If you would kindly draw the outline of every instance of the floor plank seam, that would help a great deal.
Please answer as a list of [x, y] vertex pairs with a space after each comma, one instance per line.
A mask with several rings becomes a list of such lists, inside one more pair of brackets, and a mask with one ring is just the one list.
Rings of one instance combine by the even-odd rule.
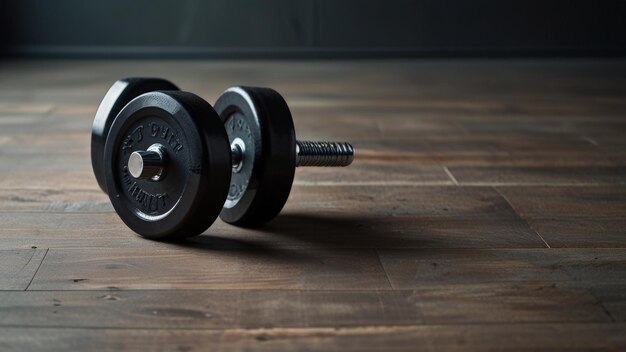
[[395, 289], [392, 284], [388, 273], [383, 263], [379, 252], [378, 249], [374, 248], [374, 250], [378, 259], [378, 261], [385, 275], [385, 277], [389, 286], [390, 289], [395, 291]]
[[517, 215], [543, 242], [546, 246], [547, 248], [551, 248], [551, 247], [545, 239], [539, 233], [524, 217], [514, 206], [510, 200], [496, 187], [492, 187], [507, 203], [513, 210]]
[[590, 137], [589, 137], [583, 134], [582, 139], [588, 142], [594, 146], [599, 146], [599, 143], [595, 140]]
[[444, 171], [445, 171], [448, 176], [452, 181], [454, 184], [454, 185], [458, 186], [459, 184], [456, 179], [447, 166], [443, 166]]
[[610, 312], [606, 307], [603, 302], [599, 301], [598, 302], [599, 304], [602, 309], [607, 316], [608, 316], [612, 323], [616, 323], [617, 322], [616, 320]]
[[616, 323], [618, 322], [608, 309], [606, 307], [604, 303], [595, 293], [593, 289], [589, 289], [591, 290], [588, 290], [589, 294], [594, 298], [599, 306], [608, 317], [612, 323]]
[[43, 264], [44, 260], [45, 260], [49, 250], [49, 248], [47, 248], [40, 262], [31, 279], [28, 284], [24, 290], [25, 291], [27, 291], [34, 280], [38, 272]]

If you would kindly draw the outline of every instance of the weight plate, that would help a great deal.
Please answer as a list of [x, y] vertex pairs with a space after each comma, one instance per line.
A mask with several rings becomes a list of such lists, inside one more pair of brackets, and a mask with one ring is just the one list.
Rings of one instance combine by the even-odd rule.
[[126, 104], [136, 97], [147, 92], [161, 90], [179, 90], [179, 88], [172, 83], [166, 80], [157, 78], [124, 78], [115, 82], [108, 91], [100, 104], [96, 113], [92, 128], [91, 151], [91, 155], [92, 167], [99, 186], [106, 194], [106, 187], [104, 179], [104, 167], [103, 169], [104, 148], [108, 133], [113, 120]]
[[215, 108], [224, 124], [230, 143], [238, 144], [243, 151], [242, 164], [233, 168], [228, 196], [219, 217], [225, 222], [242, 226], [252, 226], [264, 223], [274, 218], [282, 209], [289, 195], [295, 172], [295, 132], [291, 114], [285, 101], [280, 94], [272, 89], [240, 86], [231, 88], [224, 92], [215, 103]]
[[[134, 231], [145, 237], [153, 239], [173, 239], [197, 235], [205, 231], [217, 218], [228, 192], [231, 171], [231, 156], [227, 137], [218, 115], [209, 104], [197, 96], [190, 93], [177, 91], [148, 92], [134, 99], [123, 108], [113, 122], [105, 146], [104, 160], [106, 188], [114, 208], [123, 221]], [[129, 156], [134, 152], [146, 151], [156, 145], [163, 153], [163, 173], [158, 181], [133, 177], [128, 168]]]

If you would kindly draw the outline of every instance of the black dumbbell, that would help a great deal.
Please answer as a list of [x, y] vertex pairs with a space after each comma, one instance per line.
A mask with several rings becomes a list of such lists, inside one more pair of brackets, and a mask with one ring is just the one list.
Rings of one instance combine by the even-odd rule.
[[141, 93], [122, 108], [112, 122], [102, 123], [97, 117], [104, 116], [107, 106], [118, 105], [105, 102], [119, 94], [109, 91], [98, 111], [93, 131], [99, 130], [95, 124], [111, 127], [100, 136], [106, 136], [103, 149], [98, 135], [92, 138], [92, 158], [101, 157], [101, 163], [91, 161], [97, 176], [104, 180], [104, 187], [117, 213], [130, 228], [144, 237], [159, 239], [188, 237], [202, 233], [213, 223], [218, 214], [225, 222], [245, 226], [252, 226], [266, 222], [278, 215], [289, 195], [296, 166], [347, 166], [353, 161], [353, 148], [349, 143], [305, 142], [296, 141], [291, 114], [283, 98], [276, 92], [267, 88], [234, 87], [222, 94], [213, 108], [201, 98], [190, 93], [170, 90]]

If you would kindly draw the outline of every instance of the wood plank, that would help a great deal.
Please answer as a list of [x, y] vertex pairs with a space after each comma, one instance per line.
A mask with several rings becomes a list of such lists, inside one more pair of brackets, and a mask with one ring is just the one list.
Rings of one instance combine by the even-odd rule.
[[[57, 223], [63, 221], [70, 221], [71, 217], [61, 214], [57, 214], [52, 218], [55, 223], [51, 224], [52, 228], [47, 229], [32, 227], [28, 229], [0, 229], [0, 235], [2, 239], [0, 243], [0, 250], [39, 248], [76, 248], [89, 247], [112, 248], [147, 248], [167, 246], [165, 243], [150, 241], [143, 239], [117, 222], [117, 216], [111, 213], [110, 217], [112, 226], [108, 232], [101, 230], [93, 230], [71, 226], [65, 226], [74, 230], [65, 230]], [[201, 241], [214, 242], [216, 247], [244, 245], [254, 246], [253, 243], [240, 241], [228, 238], [219, 237], [215, 238], [204, 235]], [[32, 214], [25, 217], [17, 217], [25, 221], [29, 221], [34, 218], [42, 217]], [[120, 232], [116, 232], [114, 228], [120, 228]], [[209, 246], [208, 242], [205, 246]]]
[[[185, 245], [210, 248], [261, 248], [274, 249], [311, 248], [483, 248], [543, 248], [546, 244], [522, 222], [501, 220], [490, 225], [490, 219], [473, 218], [469, 219], [453, 219], [435, 216], [396, 216], [346, 215], [324, 212], [313, 215], [297, 212], [286, 211], [274, 221], [259, 229], [249, 229], [234, 227], [218, 220], [201, 236], [184, 241]], [[10, 213], [0, 214], [0, 218], [9, 222], [10, 227], [0, 229], [0, 235], [4, 239], [0, 243], [0, 248], [29, 248], [33, 246], [41, 248], [118, 247], [166, 247], [172, 244], [149, 241], [140, 238], [124, 225], [115, 213]]]
[[523, 153], [513, 153], [505, 151], [470, 151], [454, 153], [444, 152], [433, 152], [425, 151], [417, 153], [407, 153], [405, 147], [398, 151], [396, 147], [382, 146], [371, 146], [361, 152], [361, 158], [370, 158], [374, 159], [387, 158], [394, 158], [401, 162], [413, 162], [422, 165], [444, 165], [448, 167], [458, 166], [471, 167], [519, 167], [526, 168], [535, 166], [540, 167], [587, 167], [594, 166], [601, 167], [605, 166], [609, 167], [624, 166], [625, 156], [617, 157], [602, 151], [597, 151], [586, 153], [568, 153], [547, 151], [543, 152]]
[[549, 216], [562, 218], [575, 217], [617, 218], [626, 217], [626, 188], [606, 186], [598, 187], [568, 187], [498, 187], [499, 191], [508, 199], [521, 216]]
[[[366, 144], [367, 149], [382, 151], [391, 154], [409, 152], [413, 155], [426, 159], [437, 160], [436, 158], [444, 158], [456, 164], [447, 163], [448, 166], [453, 166], [469, 157], [469, 166], [478, 158], [501, 158], [508, 157], [517, 166], [552, 166], [556, 163], [567, 166], [572, 164], [577, 165], [572, 160], [578, 157], [586, 162], [585, 166], [591, 166], [596, 165], [595, 157], [605, 164], [609, 154], [605, 151], [599, 149], [580, 135], [569, 135], [557, 137], [553, 135], [538, 137], [530, 133], [516, 133], [512, 132], [497, 134], [475, 133], [464, 132], [460, 133], [455, 132], [427, 133], [413, 132], [387, 138], [373, 139]], [[527, 164], [522, 164], [515, 158], [522, 158]], [[460, 165], [468, 165], [467, 161]], [[560, 158], [566, 161], [558, 162]], [[489, 164], [484, 166], [493, 166]]]
[[[302, 327], [363, 326], [375, 325], [380, 326], [431, 324], [574, 322], [610, 322], [611, 318], [588, 291], [577, 288], [565, 288], [535, 284], [487, 284], [458, 287], [452, 286], [440, 289], [423, 289], [392, 291], [262, 290], [154, 290], [122, 291], [118, 290], [96, 291], [35, 291], [0, 293], [0, 326], [20, 326], [58, 328], [178, 328], [199, 329]], [[604, 304], [615, 304], [613, 299]]]
[[516, 167], [482, 166], [478, 167], [470, 166], [452, 166], [448, 168], [460, 185], [482, 184], [493, 185], [614, 185], [626, 185], [626, 167], [616, 166], [599, 166], [551, 167]]
[[312, 350], [341, 351], [414, 351], [417, 347], [429, 351], [473, 351], [500, 350], [504, 347], [509, 351], [548, 350], [553, 351], [590, 350], [621, 350], [626, 349], [625, 324], [586, 323], [582, 324], [496, 324], [474, 325], [444, 325], [385, 327], [275, 329], [194, 330], [190, 329], [147, 330], [135, 329], [79, 329], [3, 328], [0, 332], [0, 347], [5, 350], [58, 351], [93, 349], [104, 351], [137, 350], [172, 351], [212, 350], [221, 351], [247, 350], [264, 351], [291, 350], [307, 351]]
[[[235, 227], [217, 221], [207, 232], [205, 238], [188, 241], [191, 245], [209, 246], [213, 243], [230, 243], [235, 247], [256, 246], [271, 248], [429, 248], [544, 247], [544, 243], [515, 212], [501, 195], [489, 187], [421, 187], [313, 186], [307, 187], [297, 186], [292, 189], [290, 199], [280, 216], [265, 226], [254, 230]], [[20, 190], [0, 190], [0, 218], [4, 225], [0, 232], [4, 239], [0, 246], [19, 248], [32, 245], [49, 248], [113, 245], [117, 247], [141, 245], [134, 234], [114, 214], [106, 196], [99, 191], [65, 190]], [[108, 236], [101, 235], [104, 230]]]
[[28, 287], [32, 280], [46, 254], [46, 249], [29, 249], [0, 250], [0, 275], [0, 290], [24, 290]]
[[626, 247], [626, 187], [606, 187], [498, 187], [498, 189], [527, 222], [553, 247]]
[[525, 282], [542, 283], [546, 285], [573, 285], [577, 287], [590, 288], [600, 284], [617, 284], [626, 282], [626, 263], [623, 259], [626, 254], [626, 249], [549, 249], [544, 249], [396, 249], [384, 249], [378, 250], [384, 268], [394, 289], [407, 289], [419, 287], [474, 284], [481, 283]]
[[50, 163], [50, 158], [35, 158], [21, 165], [20, 160], [29, 158], [9, 158], [0, 156], [0, 165], [20, 165], [13, 170], [4, 169], [0, 170], [0, 189], [54, 189], [62, 188], [85, 189], [95, 190], [99, 188], [91, 169], [87, 169], [84, 165], [90, 165], [90, 161], [86, 160], [80, 166], [74, 167], [77, 161], [67, 163], [62, 160], [58, 163], [53, 163], [47, 166], [29, 170], [28, 164], [33, 163]]
[[107, 195], [99, 189], [73, 189], [51, 188], [47, 189], [37, 188], [27, 189], [0, 189], [0, 211], [7, 212], [18, 212], [22, 213], [35, 212], [53, 213], [64, 212], [112, 212], [114, 211]]
[[50, 112], [55, 106], [51, 104], [45, 104], [30, 102], [27, 103], [18, 101], [14, 101], [12, 102], [4, 102], [0, 103], [0, 113], [3, 117], [9, 115], [15, 114], [34, 115], [44, 115]]
[[[434, 136], [430, 135], [420, 140], [420, 136], [407, 137], [407, 139], [391, 139], [382, 141], [359, 142], [360, 154], [364, 158], [374, 159], [381, 158], [394, 159], [401, 162], [411, 162], [423, 165], [440, 165], [466, 167], [517, 167], [521, 168], [540, 167], [588, 167], [613, 167], [622, 166], [618, 161], [613, 160], [613, 156], [622, 154], [610, 153], [593, 146], [586, 141], [580, 142], [590, 145], [583, 148], [556, 150], [527, 150], [526, 147], [510, 145], [498, 146], [510, 140], [511, 136], [501, 136], [490, 141], [465, 135], [461, 135], [454, 138], [448, 137], [436, 140]], [[623, 154], [621, 160], [625, 159]]]
[[[294, 185], [365, 185], [376, 186], [399, 185], [452, 185], [454, 184], [442, 166], [436, 165], [420, 165], [416, 163], [399, 163], [391, 158], [391, 160], [383, 159], [379, 160], [361, 159], [357, 153], [355, 161], [348, 167], [339, 169], [335, 168], [298, 168]], [[394, 175], [392, 179], [388, 178], [390, 174]], [[360, 147], [356, 143], [355, 148]]]
[[[401, 186], [374, 187], [366, 186], [339, 186], [332, 187], [315, 186], [305, 187], [293, 187], [286, 208], [295, 211], [327, 211], [335, 213], [355, 210], [361, 213], [389, 216], [418, 215], [492, 218], [495, 213], [500, 218], [519, 218], [514, 210], [498, 192], [490, 187], [468, 187], [434, 186], [423, 187]], [[113, 211], [111, 207], [105, 207], [107, 196], [98, 189], [66, 189], [60, 188], [27, 189], [0, 189], [1, 211], [6, 212], [13, 210], [17, 212], [46, 211], [61, 212], [87, 212], [97, 204], [97, 212]], [[85, 203], [86, 207], [74, 206], [69, 209], [63, 206], [55, 207], [52, 204], [64, 204], [72, 201], [80, 201]]]
[[[90, 158], [90, 142], [91, 137], [89, 133], [85, 133], [84, 128], [79, 132], [70, 132], [66, 131], [56, 132], [52, 132], [46, 129], [39, 134], [36, 133], [30, 129], [20, 128], [20, 132], [1, 137], [6, 138], [6, 142], [1, 145], [2, 155], [8, 157], [42, 157], [41, 152], [45, 149], [47, 158], [53, 156], [62, 160], [69, 157], [82, 159], [86, 158]], [[56, 121], [48, 123], [50, 125], [57, 125]]]
[[375, 252], [368, 249], [339, 249], [331, 252], [318, 250], [291, 250], [247, 249], [219, 250], [195, 247], [182, 247], [147, 250], [126, 248], [112, 249], [93, 248], [71, 249], [50, 249], [44, 262], [30, 285], [31, 290], [63, 290], [104, 289], [115, 287], [121, 289], [233, 289], [238, 288], [313, 289], [390, 289], [389, 283]]

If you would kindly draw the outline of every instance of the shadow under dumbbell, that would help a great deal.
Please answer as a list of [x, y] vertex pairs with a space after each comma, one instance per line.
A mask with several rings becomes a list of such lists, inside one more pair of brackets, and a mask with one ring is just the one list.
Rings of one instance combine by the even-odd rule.
[[418, 248], [433, 247], [433, 242], [424, 239], [419, 231], [410, 231], [402, 218], [386, 217], [369, 217], [347, 216], [343, 214], [310, 214], [288, 213], [280, 215], [272, 221], [257, 228], [249, 229], [233, 228], [233, 238], [223, 234], [216, 235], [209, 230], [203, 235], [169, 243], [177, 246], [208, 251], [221, 251], [237, 253], [244, 253], [251, 256], [268, 257], [278, 260], [302, 262], [316, 259], [315, 251], [330, 251], [344, 249], [386, 248]]
[[240, 239], [223, 237], [210, 234], [210, 230], [207, 231], [209, 232], [199, 236], [168, 242], [170, 244], [185, 247], [190, 247], [212, 251], [261, 251], [266, 252], [274, 250], [274, 248], [264, 243], [253, 241], [248, 241]]
[[280, 236], [290, 240], [308, 244], [318, 248], [398, 248], [409, 247], [418, 248], [432, 245], [431, 241], [419, 237], [415, 232], [407, 231], [406, 225], [401, 218], [385, 217], [360, 217], [341, 214], [328, 214], [320, 215], [292, 213], [288, 213], [280, 215], [271, 222], [257, 229], [268, 235]]
[[208, 233], [198, 236], [175, 241], [168, 241], [167, 243], [174, 246], [210, 252], [231, 252], [234, 254], [256, 257], [267, 258], [278, 261], [295, 262], [315, 261], [315, 257], [301, 252], [295, 252], [287, 248], [281, 248], [267, 243], [263, 241], [246, 240], [234, 238], [228, 238], [210, 234], [210, 229]]

